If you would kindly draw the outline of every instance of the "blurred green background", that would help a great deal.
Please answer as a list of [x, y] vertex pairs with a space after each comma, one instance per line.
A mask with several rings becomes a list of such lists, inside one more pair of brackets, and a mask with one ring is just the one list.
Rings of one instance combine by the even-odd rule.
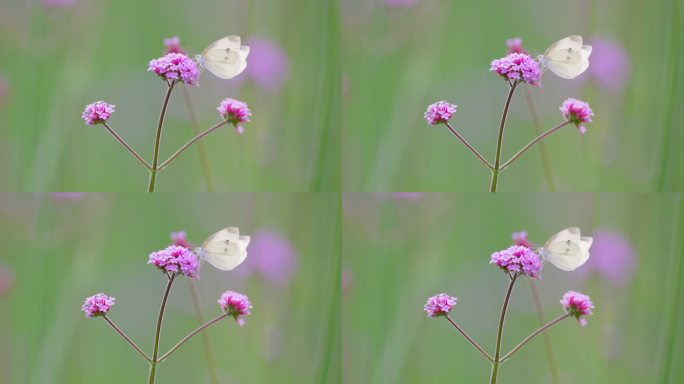
[[[146, 191], [147, 173], [101, 126], [86, 127], [80, 116], [85, 105], [101, 99], [117, 105], [109, 124], [151, 163], [156, 126], [165, 90], [162, 80], [147, 72], [148, 61], [163, 55], [163, 38], [179, 35], [182, 47], [192, 55], [200, 53], [209, 43], [229, 34], [241, 35], [245, 44], [258, 40], [267, 44], [253, 44], [246, 71], [232, 80], [221, 80], [206, 72], [201, 75], [199, 87], [188, 87], [201, 131], [220, 121], [216, 109], [222, 99], [229, 96], [247, 102], [254, 116], [241, 137], [229, 129], [221, 129], [204, 140], [214, 191], [336, 191], [340, 185], [339, 106], [340, 73], [338, 61], [339, 15], [336, 2], [296, 0], [285, 2], [237, 0], [169, 1], [99, 0], [0, 1], [0, 140], [2, 191]], [[208, 191], [196, 145], [159, 175], [157, 191]], [[162, 143], [162, 161], [194, 135], [180, 88], [172, 95]]]
[[[428, 104], [444, 99], [460, 106], [451, 123], [492, 163], [500, 118], [508, 87], [499, 76], [488, 72], [491, 61], [506, 55], [506, 38], [523, 37], [523, 47], [536, 56], [554, 42], [573, 33], [582, 35], [586, 44], [594, 44], [589, 71], [574, 80], [563, 80], [546, 71], [541, 86], [531, 90], [544, 131], [561, 121], [559, 106], [569, 96], [589, 101], [596, 115], [584, 137], [568, 126], [544, 141], [549, 155], [553, 189], [560, 191], [682, 191], [684, 186], [681, 152], [684, 96], [682, 27], [684, 8], [679, 0], [637, 1], [628, 4], [617, 0], [567, 2], [558, 0], [545, 1], [485, 2], [433, 0], [351, 0], [343, 2], [343, 123], [345, 191], [459, 191], [487, 191], [490, 174], [443, 126], [428, 126], [422, 116]], [[533, 149], [505, 171], [500, 178], [499, 191], [549, 191], [539, 149]], [[518, 90], [514, 96], [504, 142], [503, 161], [536, 136], [524, 91]]]
[[[146, 351], [151, 354], [155, 323], [166, 279], [157, 269], [146, 264], [149, 253], [170, 245], [169, 232], [185, 229], [191, 242], [196, 244], [226, 225], [239, 225], [242, 234], [253, 235], [247, 261], [231, 272], [221, 272], [205, 264], [196, 283], [206, 319], [221, 313], [216, 300], [228, 288], [248, 295], [254, 307], [242, 329], [231, 318], [207, 329], [220, 383], [332, 383], [340, 381], [340, 320], [339, 197], [333, 194], [293, 195], [256, 194], [149, 196], [94, 194], [84, 196], [62, 195], [4, 195], [0, 195], [0, 225], [4, 246], [0, 258], [0, 367], [3, 383], [132, 383], [145, 381], [149, 366], [100, 318], [87, 319], [79, 309], [85, 297], [102, 291], [118, 299], [108, 315]], [[194, 337], [159, 367], [158, 383], [211, 383], [200, 337]], [[165, 351], [197, 326], [187, 282], [183, 278], [173, 285], [162, 334], [161, 351]], [[264, 271], [264, 260], [274, 261], [281, 269]], [[287, 280], [277, 273], [290, 270]]]
[[[450, 315], [481, 345], [493, 355], [499, 315], [508, 280], [502, 271], [488, 263], [491, 253], [511, 246], [511, 232], [527, 230], [531, 241], [541, 243], [561, 229], [576, 225], [595, 239], [589, 263], [572, 272], [562, 272], [547, 263], [537, 284], [545, 317], [549, 320], [563, 314], [559, 299], [568, 289], [590, 294], [596, 308], [584, 329], [573, 319], [566, 319], [548, 330], [560, 383], [679, 383], [684, 375], [684, 347], [682, 296], [684, 298], [682, 252], [684, 243], [682, 202], [678, 195], [548, 194], [492, 196], [470, 194], [376, 195], [347, 193], [343, 202], [343, 359], [345, 383], [488, 383], [491, 365], [444, 319], [428, 319], [423, 309], [426, 298], [443, 291], [460, 299]], [[501, 383], [552, 383], [543, 340], [540, 336], [525, 346], [500, 368]], [[516, 283], [509, 308], [501, 349], [506, 353], [539, 326], [528, 278]]]

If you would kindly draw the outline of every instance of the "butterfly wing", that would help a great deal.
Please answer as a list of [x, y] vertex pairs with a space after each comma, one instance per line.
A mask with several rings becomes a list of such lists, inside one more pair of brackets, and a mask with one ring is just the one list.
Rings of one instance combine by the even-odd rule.
[[241, 73], [246, 67], [246, 59], [249, 53], [249, 47], [245, 46], [241, 46], [241, 40], [239, 36], [233, 35], [222, 38], [212, 43], [202, 52], [201, 59], [202, 66], [218, 77], [225, 79], [229, 79], [234, 77]]
[[587, 69], [589, 64], [588, 58], [591, 53], [591, 46], [582, 44], [582, 37], [578, 35], [573, 35], [558, 41], [551, 45], [545, 52], [543, 56], [544, 66], [560, 77], [567, 79], [572, 79], [576, 77]]
[[202, 246], [202, 257], [210, 264], [218, 269], [227, 271], [233, 269], [242, 263], [245, 259], [247, 255], [247, 246], [250, 240], [250, 236], [240, 236], [238, 228], [234, 227], [228, 227], [212, 235], [206, 240]]
[[588, 249], [591, 244], [591, 238], [581, 238], [579, 228], [571, 227], [564, 230], [552, 236], [546, 243], [543, 249], [542, 253], [545, 259], [561, 270], [570, 271], [574, 270], [583, 264], [589, 257]]

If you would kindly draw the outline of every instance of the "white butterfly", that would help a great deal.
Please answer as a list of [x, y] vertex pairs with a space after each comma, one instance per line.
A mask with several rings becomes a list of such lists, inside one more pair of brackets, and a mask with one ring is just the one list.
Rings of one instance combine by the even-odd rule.
[[594, 240], [590, 237], [581, 237], [579, 228], [571, 227], [563, 230], [555, 234], [548, 240], [540, 251], [543, 258], [558, 268], [565, 271], [573, 271], [585, 263], [590, 256], [589, 250]]
[[585, 71], [589, 65], [589, 57], [592, 51], [592, 46], [588, 45], [583, 45], [582, 37], [578, 35], [573, 35], [558, 41], [551, 45], [540, 58], [541, 63], [552, 72], [558, 76], [565, 79], [573, 79]]
[[198, 255], [207, 262], [219, 270], [229, 271], [235, 268], [243, 262], [247, 256], [247, 247], [250, 241], [250, 236], [240, 236], [238, 227], [228, 227], [215, 233], [205, 240], [201, 247], [197, 249]]
[[197, 60], [200, 66], [206, 69], [216, 76], [223, 79], [230, 79], [238, 75], [245, 69], [247, 64], [246, 60], [250, 50], [248, 46], [241, 46], [241, 36], [231, 35], [211, 43], [201, 54], [197, 56]]

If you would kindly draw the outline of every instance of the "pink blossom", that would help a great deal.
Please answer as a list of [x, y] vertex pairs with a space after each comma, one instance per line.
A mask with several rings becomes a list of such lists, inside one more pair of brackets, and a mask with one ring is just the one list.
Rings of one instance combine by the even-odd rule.
[[528, 232], [526, 231], [519, 231], [521, 232], [516, 232], [512, 233], [512, 239], [515, 245], [517, 245], [525, 247], [531, 249], [533, 248], [533, 244], [528, 240]]
[[172, 245], [164, 249], [153, 253], [149, 254], [148, 264], [153, 264], [164, 272], [175, 274], [179, 273], [191, 278], [197, 277], [200, 265], [197, 256], [191, 251], [184, 247], [176, 245]]
[[244, 132], [244, 128], [240, 124], [245, 122], [249, 122], [252, 114], [246, 103], [232, 98], [223, 99], [217, 109], [221, 117], [226, 120], [234, 126], [236, 131], [241, 134]]
[[180, 46], [180, 38], [177, 36], [176, 36], [164, 39], [164, 45], [166, 49], [165, 54], [173, 53], [177, 53], [181, 54], [186, 55], [186, 53]]
[[160, 58], [151, 60], [148, 67], [148, 71], [152, 71], [158, 75], [163, 79], [169, 81], [179, 81], [189, 85], [197, 85], [198, 83], [200, 72], [197, 64], [194, 60], [183, 54], [179, 53], [169, 53]]
[[430, 318], [447, 315], [451, 310], [453, 306], [457, 304], [457, 298], [449, 296], [445, 293], [441, 293], [427, 299], [426, 303], [424, 306], [424, 310]]
[[506, 40], [507, 52], [508, 54], [513, 53], [519, 53], [527, 55], [527, 51], [522, 48], [522, 38], [518, 37], [509, 39]]
[[423, 116], [430, 125], [434, 125], [447, 123], [451, 118], [453, 114], [457, 111], [457, 105], [449, 103], [445, 101], [439, 101], [428, 106], [426, 111]]
[[290, 240], [277, 232], [262, 229], [255, 232], [252, 236], [250, 244], [249, 256], [237, 272], [243, 275], [248, 275], [253, 272], [257, 272], [266, 280], [278, 286], [287, 286], [295, 275], [298, 268], [298, 260], [296, 252]]
[[190, 243], [187, 240], [185, 231], [180, 231], [176, 232], [172, 232], [170, 235], [171, 241], [172, 239], [172, 244], [178, 246], [190, 249], [191, 247]]
[[100, 293], [89, 297], [85, 299], [82, 309], [87, 317], [93, 317], [105, 315], [109, 310], [115, 303], [115, 298], [106, 295], [102, 293]]
[[589, 296], [573, 291], [569, 291], [565, 293], [560, 301], [564, 310], [569, 314], [577, 319], [582, 327], [588, 323], [583, 316], [592, 315], [593, 313], [594, 306]]
[[631, 69], [629, 56], [622, 45], [618, 42], [612, 39], [603, 37], [596, 37], [591, 40], [593, 48], [590, 65], [587, 72], [595, 81], [600, 86], [612, 91], [621, 91], [629, 80]]
[[290, 71], [290, 64], [286, 53], [280, 45], [274, 41], [265, 38], [257, 37], [252, 37], [247, 41], [250, 48], [249, 64], [246, 69], [247, 74], [254, 82], [258, 86], [270, 92], [276, 92], [280, 90], [289, 77]]
[[103, 123], [107, 121], [110, 116], [115, 110], [115, 105], [106, 103], [105, 101], [97, 101], [86, 106], [83, 113], [82, 112], [82, 117], [85, 121], [87, 125], [94, 125]]
[[229, 316], [233, 317], [240, 326], [244, 326], [245, 321], [242, 316], [250, 315], [251, 313], [252, 306], [247, 296], [233, 291], [225, 291], [221, 296], [218, 301], [223, 311], [228, 313]]
[[530, 249], [524, 246], [514, 245], [502, 251], [492, 253], [490, 263], [495, 264], [505, 271], [524, 274], [531, 278], [539, 278], [542, 267], [540, 257]]
[[591, 249], [591, 256], [584, 266], [576, 271], [580, 275], [585, 276], [593, 272], [597, 272], [602, 278], [609, 282], [619, 286], [627, 284], [631, 280], [636, 269], [636, 260], [633, 247], [629, 240], [621, 233], [605, 229], [598, 229], [592, 235], [594, 240]]
[[591, 122], [594, 114], [588, 103], [572, 98], [568, 98], [563, 103], [559, 109], [565, 119], [576, 125], [581, 135], [587, 131], [583, 123]]
[[531, 85], [541, 85], [541, 78], [542, 72], [539, 63], [531, 57], [522, 53], [511, 53], [502, 58], [491, 61], [490, 71], [494, 71], [505, 79], [515, 81], [521, 81]]

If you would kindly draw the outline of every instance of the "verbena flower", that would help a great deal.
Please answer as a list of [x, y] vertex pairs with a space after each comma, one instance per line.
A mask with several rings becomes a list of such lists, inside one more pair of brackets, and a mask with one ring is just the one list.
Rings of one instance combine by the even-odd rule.
[[515, 245], [503, 250], [492, 254], [490, 262], [491, 263], [495, 264], [505, 271], [509, 272], [522, 273], [531, 278], [539, 278], [542, 267], [540, 257], [532, 250], [524, 246], [519, 245]]
[[581, 134], [586, 133], [586, 128], [584, 124], [591, 121], [594, 114], [589, 104], [583, 101], [572, 98], [568, 98], [563, 103], [560, 108], [559, 108], [564, 118], [575, 124]]
[[240, 326], [244, 326], [245, 320], [241, 317], [252, 314], [251, 313], [252, 306], [247, 296], [233, 291], [225, 291], [221, 296], [218, 301], [223, 311], [227, 312], [229, 316], [233, 317]]
[[86, 106], [83, 113], [82, 112], [82, 117], [85, 121], [87, 125], [94, 125], [103, 123], [107, 121], [110, 116], [115, 110], [115, 105], [108, 103], [104, 101], [97, 101]]
[[179, 231], [177, 232], [172, 232], [170, 235], [173, 245], [179, 246], [182, 247], [189, 249], [191, 248], [191, 246], [187, 240], [185, 231]]
[[591, 249], [591, 256], [584, 266], [575, 272], [584, 278], [595, 271], [603, 280], [618, 286], [626, 285], [632, 279], [637, 267], [637, 261], [635, 257], [635, 251], [628, 238], [621, 233], [606, 229], [599, 229], [593, 232], [592, 236], [594, 240]]
[[180, 81], [188, 85], [195, 85], [198, 83], [200, 72], [196, 61], [181, 53], [169, 53], [160, 58], [151, 60], [148, 67], [148, 71], [152, 71], [164, 79], [170, 81]]
[[521, 232], [516, 232], [512, 233], [512, 239], [515, 245], [517, 245], [532, 249], [533, 248], [533, 244], [528, 240], [528, 235], [527, 231], [519, 231]]
[[565, 293], [560, 301], [564, 310], [569, 314], [577, 319], [582, 327], [588, 323], [584, 317], [585, 316], [594, 314], [593, 313], [594, 306], [589, 296], [573, 291], [569, 291]]
[[172, 245], [164, 249], [154, 252], [149, 255], [148, 264], [153, 264], [164, 272], [175, 273], [179, 273], [191, 278], [197, 277], [200, 265], [197, 256], [187, 248], [176, 245]]
[[165, 54], [172, 53], [177, 53], [185, 55], [186, 53], [180, 46], [180, 38], [177, 36], [176, 36], [164, 39], [164, 45], [166, 49]]
[[439, 101], [428, 106], [426, 111], [423, 116], [430, 125], [434, 125], [447, 123], [451, 118], [453, 114], [457, 111], [457, 105], [448, 103], [447, 101]]
[[440, 316], [445, 316], [451, 311], [452, 307], [456, 305], [457, 301], [457, 297], [452, 297], [444, 293], [440, 293], [427, 299], [427, 303], [424, 305], [424, 310], [427, 314], [428, 317], [432, 318]]
[[249, 244], [249, 256], [240, 267], [233, 272], [242, 277], [247, 277], [253, 273], [258, 273], [266, 280], [278, 286], [286, 286], [293, 280], [298, 268], [298, 259], [296, 251], [288, 238], [277, 232], [262, 229], [257, 231], [251, 236], [251, 240]]
[[92, 317], [101, 316], [107, 313], [111, 307], [115, 304], [115, 298], [108, 296], [103, 293], [100, 293], [89, 297], [85, 299], [84, 303], [81, 308], [84, 312], [87, 317]]
[[226, 120], [234, 126], [236, 131], [240, 134], [244, 132], [244, 128], [239, 124], [249, 122], [252, 114], [246, 103], [232, 98], [227, 98], [222, 100], [217, 109], [221, 117]]
[[502, 58], [491, 61], [490, 71], [494, 71], [507, 80], [522, 81], [531, 85], [541, 85], [541, 78], [542, 72], [539, 63], [531, 57], [522, 53], [511, 53]]
[[509, 39], [506, 40], [507, 52], [508, 54], [513, 53], [518, 53], [527, 54], [527, 51], [522, 48], [522, 38], [518, 37]]
[[275, 92], [279, 91], [289, 77], [290, 71], [290, 63], [287, 55], [285, 51], [277, 42], [267, 39], [259, 37], [252, 37], [247, 41], [250, 48], [250, 64], [245, 70], [246, 72], [256, 85], [270, 92]]

